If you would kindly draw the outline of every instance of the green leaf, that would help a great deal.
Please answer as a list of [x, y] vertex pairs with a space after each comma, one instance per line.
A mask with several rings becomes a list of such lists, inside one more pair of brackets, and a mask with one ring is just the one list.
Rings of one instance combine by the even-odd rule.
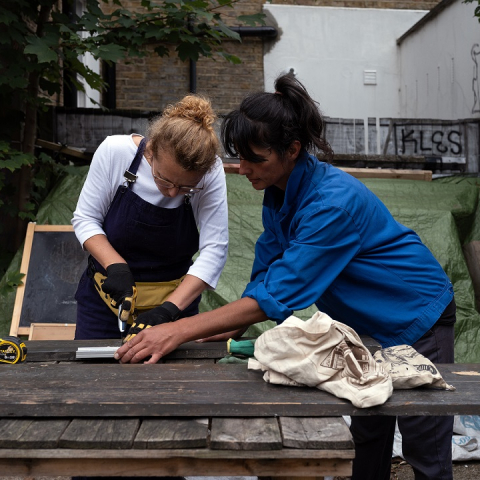
[[220, 56], [221, 56], [231, 63], [234, 64], [241, 64], [242, 62], [240, 58], [236, 56], [222, 51], [223, 52], [218, 52]]
[[107, 45], [99, 45], [96, 49], [92, 49], [92, 52], [91, 52], [96, 59], [101, 58], [102, 60], [116, 62], [122, 58], [123, 58], [126, 52], [126, 48], [120, 45], [109, 44]]
[[198, 61], [199, 57], [199, 55], [198, 48], [190, 44], [185, 43], [181, 43], [181, 44], [177, 46], [176, 50], [180, 59], [180, 60], [185, 61], [189, 60]]
[[32, 180], [33, 185], [34, 185], [39, 188], [43, 188], [45, 187], [47, 183], [45, 179], [44, 178], [34, 177]]
[[231, 30], [222, 22], [218, 22], [218, 27], [223, 34], [229, 38], [231, 38], [240, 42], [241, 42], [241, 38], [239, 34], [238, 33]]
[[0, 142], [2, 148], [0, 151], [0, 169], [6, 168], [11, 172], [18, 170], [23, 166], [31, 166], [34, 162], [34, 156], [20, 152], [9, 148], [7, 142]]
[[6, 9], [0, 7], [0, 24], [10, 25], [13, 24], [19, 20], [18, 16], [14, 13], [13, 12]]
[[25, 47], [24, 52], [26, 54], [32, 54], [37, 56], [38, 63], [43, 63], [54, 62], [58, 61], [58, 57], [57, 53], [52, 50], [41, 38], [36, 37], [32, 37], [27, 40], [31, 43]]
[[35, 215], [31, 213], [27, 212], [19, 212], [17, 216], [23, 220], [26, 220], [35, 221]]
[[18, 286], [23, 285], [22, 279], [24, 278], [25, 274], [21, 273], [18, 271], [7, 271], [4, 276], [3, 280], [3, 284], [0, 290], [0, 295], [5, 295], [9, 293], [14, 292]]

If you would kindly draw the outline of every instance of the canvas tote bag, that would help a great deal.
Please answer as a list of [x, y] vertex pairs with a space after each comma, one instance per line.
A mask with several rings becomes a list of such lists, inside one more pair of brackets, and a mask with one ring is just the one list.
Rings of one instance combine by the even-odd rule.
[[455, 387], [447, 384], [435, 365], [427, 358], [408, 345], [398, 345], [375, 352], [374, 357], [375, 361], [383, 367], [389, 374], [392, 379], [394, 389], [409, 389], [421, 386], [432, 388], [454, 391]]
[[281, 324], [263, 333], [255, 342], [254, 359], [249, 360], [249, 368], [264, 371], [264, 380], [270, 383], [314, 387], [331, 393], [338, 397], [350, 400], [355, 407], [363, 408], [382, 404], [392, 395], [393, 387], [390, 377], [381, 364], [376, 362], [355, 331], [343, 323], [335, 321], [325, 313], [317, 312], [309, 320], [305, 321], [291, 315]]

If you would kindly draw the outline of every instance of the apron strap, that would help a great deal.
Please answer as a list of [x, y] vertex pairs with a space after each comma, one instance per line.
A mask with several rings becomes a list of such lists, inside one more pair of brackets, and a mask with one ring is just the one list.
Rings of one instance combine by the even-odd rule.
[[128, 169], [124, 172], [124, 176], [126, 183], [129, 187], [136, 181], [137, 177], [136, 173], [138, 169], [146, 147], [147, 140], [146, 138], [142, 138], [137, 150], [136, 154], [133, 160]]

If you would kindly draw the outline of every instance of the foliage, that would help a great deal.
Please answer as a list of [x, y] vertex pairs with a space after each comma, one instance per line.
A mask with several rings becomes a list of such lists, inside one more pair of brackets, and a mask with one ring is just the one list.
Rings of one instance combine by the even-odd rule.
[[[4, 197], [8, 197], [11, 192], [5, 191], [8, 185], [7, 176], [7, 172], [13, 172], [23, 166], [30, 166], [34, 161], [34, 157], [30, 155], [22, 153], [10, 147], [8, 143], [0, 140], [0, 191], [4, 191]], [[4, 206], [4, 200], [0, 196], [0, 207]]]
[[[228, 28], [223, 21], [221, 12], [233, 7], [239, 0], [203, 0], [154, 2], [150, 0], [138, 0], [141, 7], [138, 11], [130, 11], [124, 8], [119, 0], [103, 0], [103, 9], [98, 0], [86, 0], [86, 9], [81, 16], [58, 11], [58, 0], [3, 0], [0, 9], [0, 29], [9, 34], [0, 36], [2, 70], [0, 77], [2, 96], [24, 94], [26, 100], [43, 105], [49, 102], [49, 96], [32, 96], [35, 92], [28, 91], [29, 74], [40, 73], [40, 90], [49, 95], [61, 92], [63, 73], [77, 89], [84, 91], [83, 85], [78, 79], [77, 73], [94, 89], [106, 87], [103, 79], [81, 62], [81, 56], [88, 52], [95, 58], [111, 63], [130, 57], [146, 56], [150, 44], [157, 55], [168, 56], [172, 45], [181, 60], [197, 60], [201, 57], [213, 57], [216, 53], [234, 62], [239, 62], [238, 58], [222, 51], [222, 41], [226, 39], [240, 40], [239, 35]], [[262, 22], [262, 14], [238, 17], [238, 21], [252, 25]], [[103, 11], [110, 5], [117, 7], [110, 14]]]
[[7, 272], [2, 281], [0, 287], [0, 295], [5, 296], [9, 293], [14, 292], [19, 285], [23, 285], [22, 279], [25, 275], [17, 270], [13, 272]]
[[[119, 0], [84, 0], [85, 10], [80, 14], [73, 12], [73, 1], [43, 0], [2, 0], [0, 7], [0, 128], [0, 214], [20, 212], [24, 219], [33, 219], [40, 193], [48, 187], [49, 179], [58, 175], [59, 169], [52, 158], [45, 155], [35, 158], [35, 142], [37, 131], [37, 113], [56, 101], [63, 89], [74, 87], [80, 91], [85, 91], [85, 83], [97, 91], [106, 88], [105, 80], [82, 62], [82, 56], [88, 53], [97, 59], [110, 64], [121, 60], [153, 54], [167, 56], [174, 52], [182, 61], [197, 60], [201, 57], [215, 58], [219, 56], [233, 63], [240, 63], [238, 58], [223, 51], [221, 42], [228, 39], [240, 40], [239, 35], [228, 28], [223, 19], [226, 13], [234, 13], [233, 7], [240, 0], [168, 0], [164, 1], [138, 0], [138, 9], [127, 10]], [[7, 204], [8, 200], [14, 198], [10, 191], [15, 186], [6, 182], [7, 177], [24, 183], [16, 186], [22, 192], [31, 192], [32, 196], [20, 194], [18, 205]], [[252, 25], [263, 23], [262, 14], [235, 17], [237, 22]], [[61, 10], [61, 4], [68, 7], [71, 11]]]
[[477, 17], [477, 18], [480, 23], [480, 0], [463, 0], [463, 3], [475, 3], [475, 1], [478, 5], [475, 9], [474, 16]]

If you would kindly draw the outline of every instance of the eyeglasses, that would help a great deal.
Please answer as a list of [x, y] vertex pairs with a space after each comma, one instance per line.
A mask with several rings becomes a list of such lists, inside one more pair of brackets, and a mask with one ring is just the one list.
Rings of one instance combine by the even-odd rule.
[[197, 193], [204, 189], [204, 187], [196, 187], [181, 185], [174, 184], [174, 183], [165, 179], [158, 174], [156, 175], [153, 169], [153, 160], [152, 163], [152, 175], [154, 179], [156, 185], [163, 188], [168, 189], [176, 188], [182, 193], [192, 194]]

